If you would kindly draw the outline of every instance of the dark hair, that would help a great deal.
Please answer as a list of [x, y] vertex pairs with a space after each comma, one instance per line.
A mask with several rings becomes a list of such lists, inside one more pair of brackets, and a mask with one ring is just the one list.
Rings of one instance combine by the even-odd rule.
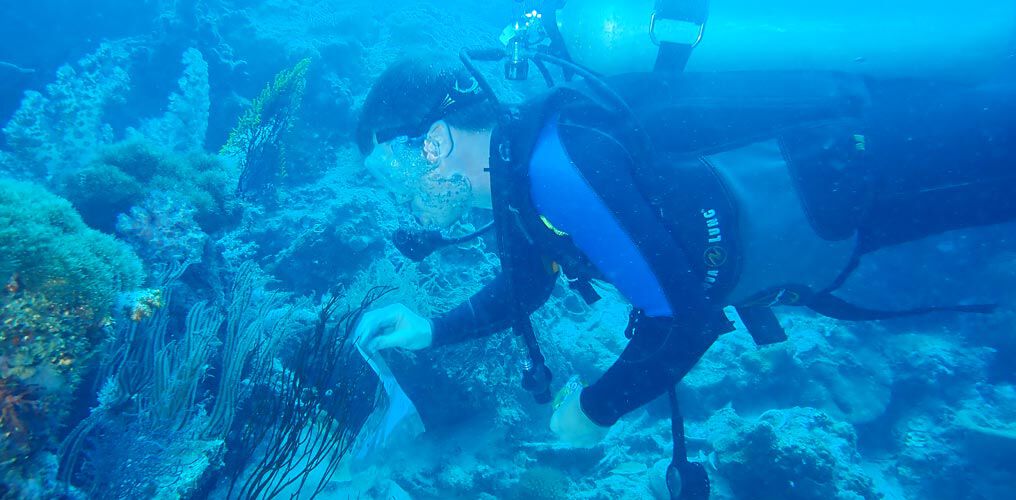
[[414, 137], [423, 135], [433, 122], [441, 119], [458, 128], [473, 131], [489, 129], [496, 123], [498, 110], [495, 103], [481, 94], [469, 94], [470, 99], [458, 99], [459, 105], [448, 107], [442, 105], [449, 96], [466, 97], [455, 89], [469, 89], [475, 81], [457, 61], [433, 60], [433, 54], [422, 57], [403, 58], [389, 66], [378, 78], [367, 95], [361, 110], [356, 133], [356, 142], [362, 154], [368, 154], [372, 148], [374, 135], [380, 130], [397, 130]]

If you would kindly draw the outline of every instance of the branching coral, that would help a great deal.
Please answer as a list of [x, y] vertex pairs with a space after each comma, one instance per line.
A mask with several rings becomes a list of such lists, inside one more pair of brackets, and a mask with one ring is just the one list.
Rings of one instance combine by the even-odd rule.
[[[191, 491], [201, 472], [216, 462], [227, 445], [234, 464], [229, 496], [264, 498], [309, 486], [320, 492], [336, 469], [339, 460], [351, 449], [361, 425], [355, 410], [371, 410], [375, 393], [359, 394], [357, 382], [362, 373], [348, 370], [344, 362], [351, 350], [345, 348], [355, 322], [366, 307], [386, 292], [375, 289], [361, 304], [334, 320], [339, 297], [326, 302], [312, 331], [301, 330], [294, 313], [303, 310], [305, 303], [265, 289], [268, 279], [254, 263], [242, 265], [229, 294], [225, 312], [202, 301], [190, 309], [184, 331], [174, 335], [165, 306], [156, 310], [152, 316], [120, 330], [120, 351], [110, 358], [109, 380], [92, 415], [73, 430], [61, 450], [61, 475], [66, 482], [78, 477], [76, 484], [91, 488], [95, 495], [146, 496], [154, 489], [168, 488], [177, 493]], [[199, 390], [219, 351], [221, 356], [217, 388], [207, 395], [215, 400], [208, 412]], [[280, 346], [288, 340], [295, 346], [290, 369], [279, 368]], [[189, 480], [167, 482], [167, 470], [187, 469]], [[186, 443], [192, 460], [182, 463], [180, 443]], [[180, 276], [178, 271], [163, 281], [166, 288]]]
[[[112, 345], [117, 347], [106, 359], [98, 377], [107, 381], [99, 395], [99, 405], [69, 433], [60, 450], [60, 476], [63, 481], [70, 482], [77, 476], [76, 484], [91, 488], [96, 497], [126, 497], [147, 496], [150, 488], [171, 487], [178, 492], [191, 488], [193, 483], [179, 484], [166, 478], [175, 469], [194, 469], [200, 460], [205, 464], [197, 470], [203, 471], [222, 444], [218, 439], [204, 440], [200, 435], [207, 422], [198, 398], [198, 388], [209, 367], [222, 319], [221, 313], [202, 302], [192, 307], [183, 332], [173, 339], [168, 308], [169, 292], [186, 268], [185, 264], [168, 270], [159, 280], [163, 292], [146, 296], [156, 298], [163, 306], [151, 309], [149, 316], [120, 324]], [[195, 451], [201, 451], [184, 463], [179, 458]], [[143, 449], [145, 456], [130, 455]], [[132, 460], [137, 460], [137, 467], [131, 468]], [[85, 453], [90, 445], [94, 453]]]
[[[165, 497], [185, 497], [194, 490], [197, 480], [221, 452], [222, 441], [218, 439], [203, 439], [200, 435], [206, 421], [198, 396], [199, 385], [205, 379], [222, 320], [220, 313], [202, 301], [190, 309], [183, 337], [167, 341], [166, 309], [158, 309], [152, 318], [131, 325], [129, 347], [113, 358], [118, 361], [117, 376], [105, 385], [99, 396], [99, 405], [70, 435], [61, 452], [63, 478], [67, 482], [76, 471], [79, 485], [89, 487], [91, 498], [126, 498], [149, 497], [158, 492]], [[90, 444], [93, 452], [85, 453], [85, 444]], [[86, 461], [78, 470], [79, 462], [83, 457]]]
[[200, 51], [191, 47], [183, 55], [184, 72], [178, 82], [179, 90], [170, 96], [167, 112], [161, 117], [144, 121], [138, 130], [130, 130], [127, 134], [140, 136], [146, 140], [160, 144], [167, 150], [178, 152], [202, 152], [208, 125], [210, 102], [210, 93], [208, 65]]
[[[26, 93], [21, 106], [3, 130], [11, 152], [4, 161], [3, 169], [16, 175], [38, 181], [61, 180], [76, 175], [85, 166], [90, 164], [105, 147], [113, 143], [115, 132], [105, 119], [108, 106], [122, 101], [130, 88], [129, 70], [134, 49], [129, 42], [103, 43], [97, 50], [74, 65], [65, 65], [58, 70], [56, 81], [47, 86], [45, 93], [30, 91]], [[192, 47], [183, 54], [184, 71], [178, 83], [180, 89], [169, 97], [168, 109], [163, 116], [142, 121], [137, 129], [128, 129], [127, 136], [132, 139], [160, 144], [166, 151], [182, 153], [202, 153], [207, 130], [210, 104], [208, 66], [200, 52]], [[111, 186], [101, 191], [105, 194], [123, 195]]]
[[203, 301], [192, 307], [187, 316], [185, 333], [183, 338], [166, 343], [158, 349], [155, 356], [153, 395], [158, 396], [150, 401], [151, 408], [144, 412], [160, 424], [170, 427], [174, 431], [181, 430], [198, 409], [197, 391], [199, 385], [204, 379], [209, 368], [209, 361], [215, 348], [219, 344], [217, 336], [223, 321], [222, 315]]
[[251, 104], [241, 117], [220, 153], [235, 159], [241, 168], [237, 190], [238, 195], [249, 198], [262, 196], [271, 192], [279, 177], [285, 175], [286, 163], [286, 138], [293, 126], [303, 99], [310, 60], [305, 58], [290, 69], [280, 72]]
[[145, 193], [155, 190], [174, 192], [194, 205], [198, 222], [207, 230], [218, 229], [227, 218], [236, 180], [234, 169], [202, 151], [208, 124], [209, 106], [208, 67], [199, 51], [190, 48], [183, 56], [184, 73], [179, 82], [179, 91], [171, 95], [167, 112], [159, 118], [143, 120], [139, 128], [127, 130], [128, 140], [114, 144], [117, 133], [106, 121], [107, 107], [123, 99], [130, 87], [129, 68], [133, 50], [128, 42], [106, 44], [74, 66], [64, 66], [58, 72], [56, 81], [48, 86], [45, 93], [27, 92], [21, 107], [3, 130], [10, 152], [0, 152], [0, 171], [46, 184], [66, 196], [92, 227], [113, 233], [117, 215], [140, 204]]
[[129, 67], [131, 50], [126, 43], [104, 43], [93, 53], [79, 61], [76, 66], [66, 65], [57, 70], [57, 80], [47, 86], [45, 94], [33, 91], [27, 92], [20, 108], [3, 130], [13, 154], [15, 171], [27, 177], [41, 181], [68, 173], [92, 158], [99, 146], [110, 143], [113, 138], [113, 129], [103, 121], [106, 106], [122, 99], [130, 86]]

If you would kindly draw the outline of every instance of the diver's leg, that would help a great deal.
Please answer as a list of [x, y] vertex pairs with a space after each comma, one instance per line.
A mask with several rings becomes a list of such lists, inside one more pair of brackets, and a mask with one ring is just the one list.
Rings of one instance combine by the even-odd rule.
[[875, 188], [871, 206], [859, 229], [859, 245], [862, 253], [950, 230], [1016, 220], [1016, 86], [1007, 85], [964, 90], [925, 89], [915, 94], [904, 89], [882, 89], [874, 95], [874, 111], [867, 143], [874, 166], [871, 172]]
[[691, 370], [720, 334], [732, 331], [730, 323], [720, 310], [710, 313], [704, 318], [649, 318], [634, 310], [629, 321], [628, 332], [633, 334], [631, 340], [616, 361], [600, 378], [582, 391], [581, 401], [583, 410], [590, 419], [603, 426], [613, 425], [620, 417], [646, 404], [667, 392]]

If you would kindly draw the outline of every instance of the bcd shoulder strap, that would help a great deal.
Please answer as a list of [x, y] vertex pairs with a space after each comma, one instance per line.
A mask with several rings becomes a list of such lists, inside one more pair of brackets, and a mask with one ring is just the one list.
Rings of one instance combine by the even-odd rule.
[[[650, 22], [650, 39], [660, 47], [654, 69], [658, 72], [680, 73], [684, 71], [693, 50], [702, 39], [709, 12], [709, 0], [657, 0], [656, 7]], [[661, 36], [665, 23], [691, 23], [695, 29], [695, 34], [690, 40], [677, 40]]]

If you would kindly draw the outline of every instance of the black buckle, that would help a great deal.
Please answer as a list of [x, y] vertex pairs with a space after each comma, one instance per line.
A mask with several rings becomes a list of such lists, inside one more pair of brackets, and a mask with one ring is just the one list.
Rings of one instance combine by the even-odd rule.
[[531, 393], [535, 401], [539, 404], [545, 404], [550, 402], [553, 397], [550, 389], [553, 378], [552, 373], [545, 364], [536, 364], [523, 372], [522, 385], [525, 390]]
[[[650, 39], [654, 45], [659, 46], [663, 43], [673, 43], [687, 45], [691, 48], [696, 47], [701, 41], [704, 34], [705, 22], [696, 22], [688, 20], [679, 19], [675, 19], [663, 16], [654, 11], [651, 16], [649, 31]], [[698, 26], [697, 34], [692, 42], [681, 42], [670, 40], [661, 40], [656, 33], [657, 21], [662, 21], [692, 24]]]
[[634, 337], [637, 324], [641, 318], [643, 314], [641, 309], [633, 308], [629, 315], [629, 320], [624, 333], [625, 337], [630, 340]]
[[702, 464], [697, 462], [682, 461], [684, 462], [671, 463], [668, 467], [666, 475], [666, 482], [671, 500], [708, 500], [710, 493], [710, 484], [707, 472]]

